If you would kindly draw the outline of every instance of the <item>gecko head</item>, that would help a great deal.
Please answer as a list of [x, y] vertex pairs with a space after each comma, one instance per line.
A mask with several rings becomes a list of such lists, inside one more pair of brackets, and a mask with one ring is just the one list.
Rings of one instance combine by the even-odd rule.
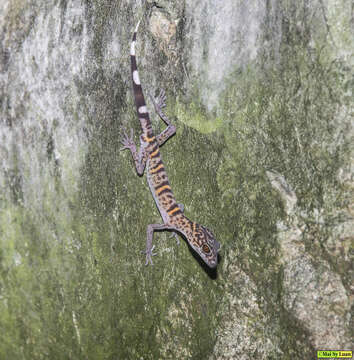
[[192, 247], [198, 254], [207, 265], [211, 268], [215, 268], [218, 263], [218, 252], [220, 248], [220, 244], [215, 238], [214, 234], [207, 228], [201, 225], [198, 225], [192, 235], [193, 239], [191, 239], [190, 243]]

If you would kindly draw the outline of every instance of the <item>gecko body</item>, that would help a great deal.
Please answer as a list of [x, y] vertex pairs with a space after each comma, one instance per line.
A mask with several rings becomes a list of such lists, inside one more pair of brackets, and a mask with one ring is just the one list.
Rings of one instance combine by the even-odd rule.
[[155, 136], [152, 128], [141, 85], [136, 61], [135, 50], [135, 46], [139, 22], [135, 29], [130, 49], [131, 69], [134, 98], [137, 111], [142, 131], [140, 138], [140, 148], [138, 153], [133, 140], [133, 133], [132, 129], [129, 137], [125, 131], [122, 142], [123, 146], [122, 150], [126, 149], [130, 150], [134, 161], [138, 175], [142, 176], [146, 167], [148, 185], [163, 220], [163, 224], [151, 224], [147, 226], [146, 255], [146, 265], [153, 264], [152, 259], [154, 246], [152, 244], [154, 230], [168, 230], [176, 232], [183, 235], [191, 247], [203, 260], [209, 267], [214, 268], [217, 266], [217, 254], [221, 245], [216, 241], [212, 232], [205, 227], [195, 222], [188, 219], [183, 212], [182, 205], [178, 204], [172, 191], [159, 149], [164, 142], [176, 132], [176, 128], [162, 111], [165, 106], [166, 95], [162, 90], [156, 101], [152, 99], [156, 111], [162, 120], [167, 124], [167, 128], [160, 134]]

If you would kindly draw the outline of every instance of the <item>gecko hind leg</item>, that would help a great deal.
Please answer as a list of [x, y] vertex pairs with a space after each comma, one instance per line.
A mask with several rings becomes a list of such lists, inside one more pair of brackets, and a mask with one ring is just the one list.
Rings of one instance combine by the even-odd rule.
[[130, 137], [126, 132], [124, 128], [122, 131], [122, 138], [121, 142], [123, 146], [120, 150], [122, 150], [121, 151], [126, 149], [130, 150], [132, 156], [135, 163], [136, 170], [139, 176], [141, 176], [144, 172], [145, 167], [148, 156], [148, 152], [146, 150], [147, 143], [144, 142], [142, 136], [140, 136], [140, 142], [141, 146], [140, 147], [139, 152], [137, 152], [136, 146], [133, 140], [134, 132], [132, 128], [130, 130]]
[[154, 105], [155, 110], [162, 120], [168, 125], [170, 124], [170, 122], [166, 115], [163, 113], [162, 109], [166, 107], [166, 95], [164, 90], [162, 89], [157, 97], [155, 99], [150, 93], [149, 95]]
[[176, 130], [176, 128], [167, 117], [162, 110], [166, 105], [165, 100], [166, 102], [166, 95], [164, 90], [161, 90], [160, 93], [156, 99], [150, 94], [149, 95], [154, 105], [155, 110], [159, 116], [168, 126], [166, 129], [157, 136], [157, 140], [159, 145], [160, 146], [166, 142], [171, 136], [175, 134]]

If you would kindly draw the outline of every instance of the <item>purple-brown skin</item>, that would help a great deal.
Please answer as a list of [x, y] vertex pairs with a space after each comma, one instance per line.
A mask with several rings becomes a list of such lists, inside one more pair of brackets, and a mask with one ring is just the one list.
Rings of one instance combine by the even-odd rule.
[[152, 98], [155, 109], [159, 116], [168, 126], [163, 132], [156, 137], [153, 132], [142, 89], [137, 68], [135, 53], [135, 44], [139, 22], [134, 32], [130, 53], [133, 90], [136, 107], [142, 130], [140, 137], [140, 148], [138, 153], [133, 140], [133, 130], [131, 130], [129, 137], [124, 130], [122, 143], [124, 147], [120, 150], [129, 149], [135, 162], [136, 170], [139, 176], [143, 175], [145, 167], [147, 168], [147, 181], [156, 204], [164, 222], [163, 224], [151, 224], [147, 227], [146, 258], [146, 265], [150, 264], [153, 265], [152, 260], [154, 246], [152, 245], [153, 233], [156, 230], [170, 230], [183, 235], [193, 249], [203, 260], [210, 268], [215, 268], [218, 262], [217, 255], [221, 245], [216, 241], [215, 237], [209, 229], [190, 220], [184, 215], [182, 206], [177, 203], [171, 188], [160, 153], [159, 148], [164, 142], [176, 132], [176, 128], [162, 111], [165, 106], [166, 97], [164, 91], [161, 91], [156, 101]]

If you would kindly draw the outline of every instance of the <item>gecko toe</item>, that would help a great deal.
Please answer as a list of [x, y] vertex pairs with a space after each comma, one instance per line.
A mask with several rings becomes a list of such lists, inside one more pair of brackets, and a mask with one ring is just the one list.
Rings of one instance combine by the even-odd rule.
[[156, 256], [157, 254], [158, 253], [153, 253], [153, 251], [155, 247], [155, 245], [154, 244], [151, 248], [151, 249], [142, 250], [141, 253], [147, 254], [146, 255], [146, 259], [145, 266], [149, 265], [149, 262], [153, 267], [152, 256]]

